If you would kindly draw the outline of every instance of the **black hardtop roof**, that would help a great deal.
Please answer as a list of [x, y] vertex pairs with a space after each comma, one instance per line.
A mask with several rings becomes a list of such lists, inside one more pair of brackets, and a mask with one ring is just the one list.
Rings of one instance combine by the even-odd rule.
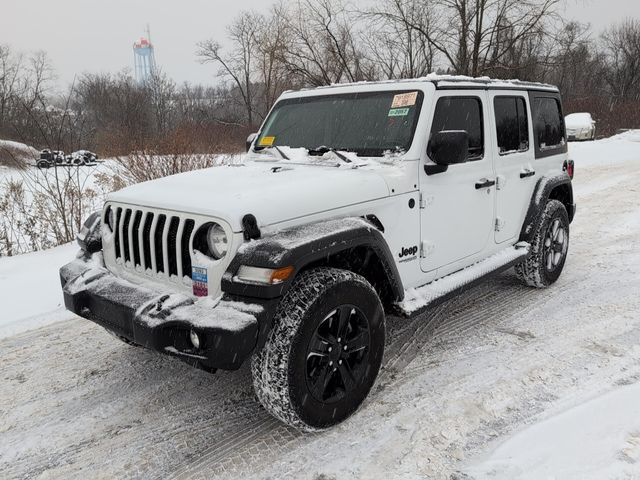
[[[525, 81], [514, 79], [505, 80], [501, 79], [494, 79], [487, 77], [475, 77], [452, 75], [430, 74], [424, 77], [409, 79], [400, 79], [376, 81], [365, 81], [349, 83], [340, 83], [312, 88], [304, 88], [298, 91], [323, 90], [338, 88], [378, 85], [391, 85], [395, 84], [401, 86], [405, 83], [411, 83], [428, 82], [433, 83], [438, 90], [451, 89], [506, 89], [521, 90], [544, 91], [558, 93], [559, 91], [558, 87], [549, 84]], [[290, 91], [286, 93], [294, 93]]]

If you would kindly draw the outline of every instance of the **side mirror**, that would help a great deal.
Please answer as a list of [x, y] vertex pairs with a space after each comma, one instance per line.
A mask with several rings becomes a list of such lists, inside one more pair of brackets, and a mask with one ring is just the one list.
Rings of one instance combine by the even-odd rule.
[[255, 133], [252, 133], [247, 137], [246, 142], [246, 151], [247, 153], [250, 149], [253, 142], [257, 136], [259, 134]]
[[469, 147], [469, 136], [467, 131], [459, 130], [438, 131], [432, 135], [428, 145], [427, 153], [430, 159], [438, 165], [449, 165], [467, 162]]

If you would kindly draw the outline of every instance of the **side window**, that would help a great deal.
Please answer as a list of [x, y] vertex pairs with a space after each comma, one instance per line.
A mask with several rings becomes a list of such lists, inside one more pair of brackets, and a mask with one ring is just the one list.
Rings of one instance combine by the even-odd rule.
[[534, 114], [534, 130], [537, 144], [539, 149], [543, 151], [559, 147], [565, 145], [565, 140], [564, 123], [559, 102], [556, 98], [546, 97], [537, 97], [534, 101], [533, 116]]
[[431, 134], [446, 130], [465, 130], [469, 135], [469, 160], [477, 160], [483, 158], [484, 148], [484, 142], [482, 112], [482, 105], [480, 99], [476, 97], [444, 97], [439, 99], [436, 106], [431, 130]]
[[521, 97], [514, 97], [503, 96], [494, 98], [494, 105], [496, 124], [496, 130], [499, 153], [503, 155], [516, 152], [520, 152], [528, 150], [529, 146], [528, 124], [525, 99]]

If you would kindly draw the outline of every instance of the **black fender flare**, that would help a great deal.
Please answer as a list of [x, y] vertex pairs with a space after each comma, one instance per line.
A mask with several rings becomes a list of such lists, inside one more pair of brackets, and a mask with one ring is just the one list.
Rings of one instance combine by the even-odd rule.
[[[260, 239], [247, 242], [241, 246], [223, 276], [221, 286], [222, 291], [233, 296], [269, 299], [280, 297], [288, 291], [296, 275], [310, 265], [320, 262], [334, 255], [359, 247], [364, 247], [374, 252], [382, 265], [387, 282], [396, 301], [402, 300], [404, 293], [402, 282], [393, 256], [384, 237], [378, 228], [366, 219], [359, 217], [349, 217], [302, 225], [286, 229]], [[293, 266], [294, 272], [286, 281], [275, 285], [259, 285], [239, 282], [233, 279], [241, 265], [275, 269]]]
[[539, 179], [534, 190], [524, 222], [520, 234], [520, 241], [531, 241], [537, 224], [547, 202], [551, 197], [552, 192], [559, 187], [563, 187], [562, 190], [563, 194], [561, 200], [567, 209], [569, 216], [569, 220], [572, 221], [575, 211], [575, 204], [573, 198], [573, 193], [571, 179], [567, 172], [563, 172], [554, 176], [544, 176]]

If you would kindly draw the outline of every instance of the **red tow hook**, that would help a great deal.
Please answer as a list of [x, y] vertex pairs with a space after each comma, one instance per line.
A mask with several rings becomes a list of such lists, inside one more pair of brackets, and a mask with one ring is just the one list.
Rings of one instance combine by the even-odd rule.
[[570, 178], [573, 179], [574, 175], [574, 161], [570, 159], [565, 161], [563, 165], [563, 171], [566, 171]]

